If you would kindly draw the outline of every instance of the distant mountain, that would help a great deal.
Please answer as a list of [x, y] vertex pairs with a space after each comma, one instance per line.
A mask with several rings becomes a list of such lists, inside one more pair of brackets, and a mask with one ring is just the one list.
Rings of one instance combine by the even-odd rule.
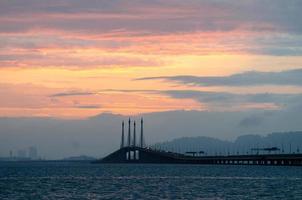
[[240, 136], [234, 141], [229, 141], [208, 137], [184, 137], [175, 139], [170, 141], [159, 143], [152, 145], [152, 147], [164, 150], [177, 152], [184, 153], [189, 151], [193, 151], [198, 152], [203, 151], [209, 155], [218, 155], [237, 154], [256, 153], [254, 149], [276, 147], [280, 149], [280, 152], [287, 153], [297, 153], [301, 151], [302, 145], [302, 131], [297, 132], [272, 133], [265, 136], [257, 135], [246, 135]]

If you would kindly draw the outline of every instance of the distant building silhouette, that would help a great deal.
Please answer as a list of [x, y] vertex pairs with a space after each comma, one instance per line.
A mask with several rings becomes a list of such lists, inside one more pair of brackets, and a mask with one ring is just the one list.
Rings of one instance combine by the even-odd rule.
[[28, 153], [28, 157], [33, 160], [39, 159], [38, 158], [38, 152], [36, 147], [30, 146], [32, 147], [29, 147]]
[[17, 156], [20, 158], [26, 158], [27, 157], [26, 150], [22, 149], [21, 149], [17, 151]]

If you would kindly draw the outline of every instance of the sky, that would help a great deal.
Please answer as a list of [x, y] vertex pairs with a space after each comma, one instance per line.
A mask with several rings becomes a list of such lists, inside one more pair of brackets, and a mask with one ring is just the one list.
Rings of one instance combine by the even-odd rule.
[[[127, 116], [135, 116], [177, 111], [209, 113], [237, 113], [272, 112], [287, 113], [302, 107], [302, 1], [298, 0], [189, 0], [185, 1], [177, 0], [105, 1], [87, 0], [0, 0], [0, 117], [4, 119], [29, 118], [49, 118], [61, 120], [86, 120], [104, 113]], [[269, 131], [275, 128], [270, 128], [256, 130], [261, 131]], [[221, 132], [220, 137], [226, 137]], [[184, 112], [175, 112], [179, 115]]]

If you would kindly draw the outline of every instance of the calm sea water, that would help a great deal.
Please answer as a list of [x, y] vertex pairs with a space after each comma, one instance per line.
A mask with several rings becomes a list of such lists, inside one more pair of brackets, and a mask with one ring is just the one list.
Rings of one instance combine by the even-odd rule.
[[20, 162], [16, 163], [0, 162], [0, 199], [115, 199], [212, 199], [302, 199], [302, 167], [250, 166], [221, 166], [199, 165], [106, 165], [83, 163], [53, 162]]

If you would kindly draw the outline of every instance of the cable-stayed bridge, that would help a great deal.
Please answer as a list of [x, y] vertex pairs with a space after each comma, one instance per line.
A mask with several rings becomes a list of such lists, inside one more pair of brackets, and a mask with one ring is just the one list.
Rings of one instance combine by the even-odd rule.
[[[204, 155], [204, 151], [196, 152], [179, 153], [163, 150], [155, 149], [146, 145], [144, 139], [143, 125], [144, 125], [143, 119], [140, 120], [140, 137], [137, 143], [136, 128], [136, 122], [133, 120], [133, 131], [131, 131], [131, 121], [129, 117], [128, 124], [128, 138], [125, 137], [125, 125], [123, 120], [122, 125], [122, 135], [120, 148], [102, 159], [96, 161], [93, 163], [138, 163], [171, 164], [194, 164], [237, 165], [267, 165], [302, 166], [302, 153], [280, 153], [280, 149], [278, 147], [274, 147], [259, 149], [251, 149], [258, 152], [260, 150], [267, 151], [267, 153], [259, 154], [229, 155], [218, 155], [212, 156]], [[270, 152], [276, 152], [273, 154]]]

